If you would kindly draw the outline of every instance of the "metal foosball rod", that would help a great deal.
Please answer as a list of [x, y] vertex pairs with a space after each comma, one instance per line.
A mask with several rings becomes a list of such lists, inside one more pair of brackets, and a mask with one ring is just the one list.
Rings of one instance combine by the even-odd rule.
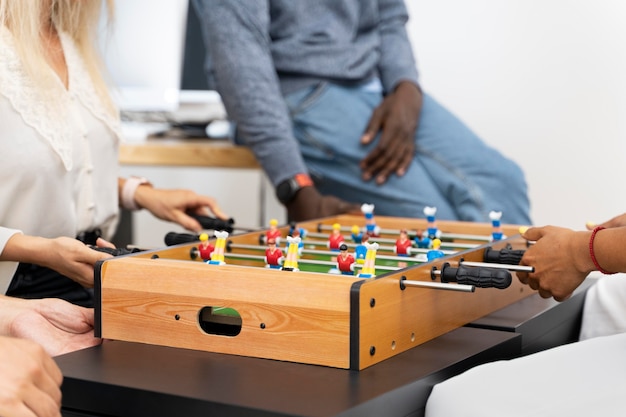
[[[404, 257], [383, 255], [377, 254], [376, 259], [394, 261], [416, 263], [424, 263], [425, 261], [410, 256]], [[235, 249], [264, 251], [267, 247], [256, 245], [240, 244], [229, 242], [227, 244], [227, 251]], [[340, 253], [338, 252], [327, 250], [326, 251], [322, 250], [308, 249], [304, 248], [299, 251], [303, 254], [313, 255], [336, 256]], [[425, 249], [416, 252], [426, 253], [429, 250]], [[345, 244], [349, 247], [353, 248], [357, 245], [352, 245]], [[389, 252], [393, 250], [393, 248], [388, 248]], [[451, 254], [455, 252], [452, 251], [447, 251]]]
[[[443, 240], [446, 239], [454, 239], [474, 241], [483, 242], [490, 242], [492, 238], [491, 236], [487, 236], [468, 234], [458, 234], [452, 233], [442, 232], [439, 238]], [[378, 234], [397, 235], [400, 233], [400, 229], [380, 229]], [[322, 234], [323, 231], [331, 231], [333, 226], [319, 223], [317, 228], [318, 234]], [[340, 230], [343, 232], [350, 232], [352, 227], [345, 226], [341, 226]]]
[[[462, 249], [470, 249], [474, 248], [478, 246], [478, 244], [467, 243], [463, 243], [450, 241], [441, 241], [441, 247], [453, 248]], [[396, 243], [396, 239], [377, 237], [370, 237], [371, 241], [393, 245]], [[328, 235], [323, 233], [319, 233], [309, 232], [306, 237], [311, 237], [319, 239], [328, 239]], [[348, 235], [345, 240], [347, 241], [351, 239]], [[323, 244], [326, 243], [319, 241]], [[484, 241], [489, 241], [488, 239]]]
[[[234, 253], [225, 253], [225, 258], [236, 259], [240, 259], [253, 260], [257, 261], [264, 262], [265, 257], [261, 255], [240, 254]], [[299, 258], [297, 263], [301, 264], [320, 265], [333, 267], [337, 266], [335, 262], [329, 261], [318, 260], [303, 258]], [[376, 265], [376, 270], [387, 271], [396, 271], [400, 268], [395, 267]], [[355, 268], [360, 268], [364, 267], [360, 264], [356, 263], [354, 265]]]

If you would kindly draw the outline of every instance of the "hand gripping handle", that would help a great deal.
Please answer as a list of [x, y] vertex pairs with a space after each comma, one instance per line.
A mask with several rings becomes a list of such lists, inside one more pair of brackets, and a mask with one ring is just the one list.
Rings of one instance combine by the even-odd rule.
[[484, 262], [491, 263], [495, 263], [513, 265], [519, 265], [520, 262], [526, 250], [514, 250], [510, 248], [504, 248], [500, 250], [496, 250], [489, 247], [485, 249], [484, 256]]
[[504, 289], [509, 287], [512, 282], [512, 277], [510, 272], [505, 269], [501, 269], [481, 267], [471, 267], [461, 264], [458, 268], [450, 267], [449, 264], [444, 264], [441, 271], [441, 282], [456, 282], [459, 284], [472, 285], [481, 288], [491, 288]]

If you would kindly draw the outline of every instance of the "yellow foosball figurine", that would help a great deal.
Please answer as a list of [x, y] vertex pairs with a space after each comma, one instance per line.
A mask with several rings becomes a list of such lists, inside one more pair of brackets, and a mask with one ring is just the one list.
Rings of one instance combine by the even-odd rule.
[[214, 251], [211, 255], [211, 260], [207, 263], [214, 265], [225, 265], [224, 257], [224, 253], [225, 249], [226, 241], [229, 235], [229, 233], [225, 231], [213, 231], [216, 238], [215, 247]]

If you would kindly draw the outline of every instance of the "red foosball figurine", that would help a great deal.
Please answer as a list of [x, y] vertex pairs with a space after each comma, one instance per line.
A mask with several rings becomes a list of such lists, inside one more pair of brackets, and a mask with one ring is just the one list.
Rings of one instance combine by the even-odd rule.
[[341, 244], [345, 242], [344, 237], [341, 233], [341, 228], [340, 224], [336, 223], [331, 227], [333, 228], [330, 237], [329, 235], [328, 248], [332, 251], [338, 251]]
[[267, 230], [265, 235], [266, 239], [266, 243], [270, 241], [270, 240], [274, 240], [276, 245], [280, 245], [280, 241], [282, 236], [280, 231], [277, 226], [279, 222], [275, 219], [271, 219], [270, 222], [270, 226], [269, 230]]
[[271, 239], [268, 242], [268, 247], [265, 252], [265, 262], [267, 267], [275, 269], [280, 269], [283, 263], [284, 259], [283, 253], [281, 249], [277, 248], [275, 240]]
[[342, 274], [347, 275], [354, 275], [354, 266], [355, 260], [354, 256], [347, 251], [348, 247], [344, 242], [339, 246], [340, 253], [337, 257], [337, 267]]
[[399, 256], [411, 256], [411, 250], [413, 242], [409, 239], [407, 231], [403, 229], [404, 230], [400, 230], [400, 237], [396, 240], [394, 248], [394, 252]]
[[211, 260], [211, 255], [215, 248], [209, 241], [207, 233], [202, 233], [199, 237], [200, 243], [198, 247], [199, 252], [201, 259], [206, 262]]

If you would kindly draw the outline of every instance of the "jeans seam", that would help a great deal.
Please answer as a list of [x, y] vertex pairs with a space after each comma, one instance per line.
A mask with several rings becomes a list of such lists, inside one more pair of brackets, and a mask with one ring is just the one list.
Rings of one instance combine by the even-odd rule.
[[460, 171], [456, 169], [452, 166], [446, 163], [444, 159], [440, 158], [435, 154], [430, 152], [427, 152], [417, 147], [416, 152], [430, 158], [440, 165], [452, 175], [457, 178], [466, 185], [468, 191], [475, 204], [479, 207], [480, 211], [484, 212], [485, 208], [483, 199], [481, 197], [479, 192], [477, 192], [478, 187], [475, 186], [472, 182], [468, 181], [467, 177], [463, 175]]

